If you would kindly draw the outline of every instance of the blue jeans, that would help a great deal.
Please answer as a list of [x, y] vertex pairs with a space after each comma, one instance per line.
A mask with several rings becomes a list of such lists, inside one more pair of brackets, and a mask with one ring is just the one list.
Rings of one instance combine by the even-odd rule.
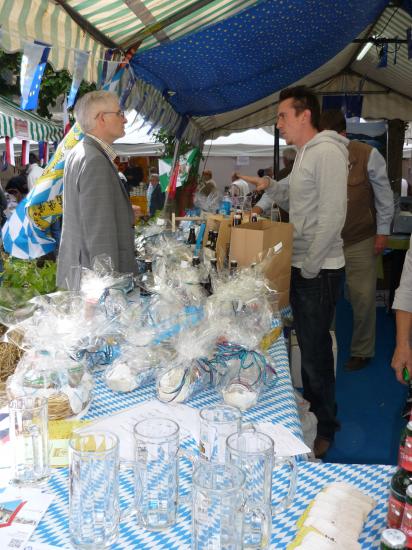
[[316, 278], [310, 279], [303, 278], [300, 273], [300, 269], [292, 267], [291, 294], [290, 298], [297, 338], [301, 353], [301, 362], [303, 389], [303, 396], [311, 405], [311, 410], [316, 416], [318, 420], [317, 435], [330, 441], [334, 439], [334, 434], [339, 425], [336, 419], [334, 362], [331, 337], [329, 331], [334, 315], [336, 303], [339, 295], [344, 269], [322, 269]]

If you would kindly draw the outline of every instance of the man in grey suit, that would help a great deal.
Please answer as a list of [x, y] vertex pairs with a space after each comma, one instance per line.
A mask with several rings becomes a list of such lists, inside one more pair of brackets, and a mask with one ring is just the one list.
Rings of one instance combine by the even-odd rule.
[[91, 268], [94, 257], [103, 254], [110, 256], [115, 271], [125, 273], [130, 272], [137, 273], [137, 268], [134, 253], [134, 230], [135, 216], [125, 188], [119, 177], [114, 161], [116, 154], [110, 145], [125, 134], [124, 127], [126, 119], [120, 109], [117, 96], [111, 92], [95, 91], [84, 95], [77, 103], [75, 109], [76, 119], [85, 134], [84, 139], [69, 154], [65, 162], [63, 202], [63, 225], [60, 249], [58, 258], [57, 281], [58, 287], [70, 290], [78, 290], [80, 286], [81, 267]]

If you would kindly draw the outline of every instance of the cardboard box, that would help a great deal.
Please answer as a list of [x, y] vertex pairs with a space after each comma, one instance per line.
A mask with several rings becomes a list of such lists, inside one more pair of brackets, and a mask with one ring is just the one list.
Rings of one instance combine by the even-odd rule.
[[[263, 270], [271, 289], [278, 291], [278, 309], [285, 307], [289, 304], [289, 295], [293, 238], [293, 225], [288, 223], [274, 222], [266, 220], [255, 222], [245, 223], [232, 228], [230, 240], [230, 260], [237, 260], [239, 267], [247, 267], [256, 262], [263, 260]], [[264, 258], [271, 248], [278, 252], [270, 258]]]
[[[301, 367], [301, 354], [299, 346], [297, 340], [295, 331], [291, 331], [290, 334], [289, 359], [292, 382], [293, 387], [298, 388], [302, 388], [303, 386], [302, 382]], [[335, 333], [334, 331], [329, 331], [332, 338], [332, 345], [334, 360], [334, 368], [335, 376], [336, 378], [337, 358], [337, 343]]]

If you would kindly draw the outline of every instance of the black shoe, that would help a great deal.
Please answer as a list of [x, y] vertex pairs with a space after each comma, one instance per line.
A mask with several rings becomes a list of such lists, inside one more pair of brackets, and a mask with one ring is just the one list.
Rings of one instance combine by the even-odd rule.
[[350, 371], [355, 371], [360, 370], [366, 367], [369, 363], [372, 358], [370, 357], [351, 357], [347, 363], [345, 365], [345, 370]]
[[315, 457], [320, 459], [323, 458], [329, 449], [331, 445], [330, 441], [320, 436], [317, 436], [314, 443], [314, 453]]

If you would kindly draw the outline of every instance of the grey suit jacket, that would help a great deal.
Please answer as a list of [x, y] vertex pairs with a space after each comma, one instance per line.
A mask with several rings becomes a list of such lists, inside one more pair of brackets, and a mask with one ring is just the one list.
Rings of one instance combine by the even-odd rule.
[[84, 140], [71, 151], [66, 159], [64, 172], [63, 211], [63, 222], [61, 242], [58, 259], [57, 280], [58, 287], [77, 291], [80, 286], [80, 267], [91, 268], [94, 257], [104, 253], [111, 257], [114, 269], [123, 273], [138, 272], [134, 254], [134, 214], [126, 191], [113, 164], [98, 143], [86, 135]]

